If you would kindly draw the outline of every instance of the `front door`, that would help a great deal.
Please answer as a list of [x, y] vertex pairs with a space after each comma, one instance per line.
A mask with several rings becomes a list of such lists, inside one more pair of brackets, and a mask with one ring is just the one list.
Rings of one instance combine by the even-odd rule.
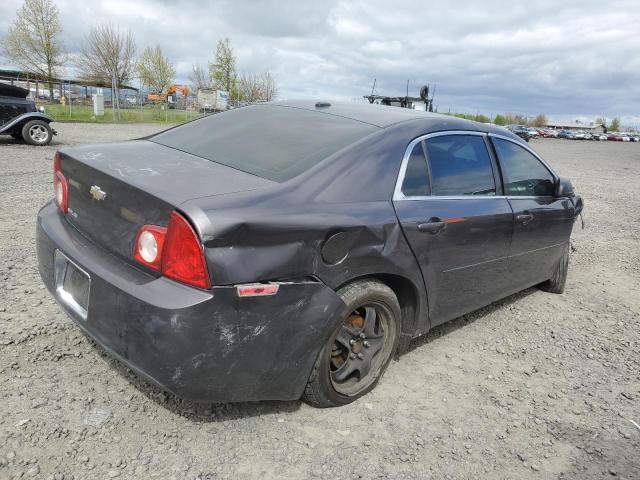
[[557, 177], [530, 150], [510, 140], [492, 137], [493, 142], [501, 167], [506, 195], [514, 213], [514, 232], [510, 251], [509, 276], [514, 286], [519, 290], [549, 279], [552, 275], [570, 237], [574, 218], [574, 204], [567, 198], [555, 198]]
[[513, 213], [508, 201], [502, 194], [495, 164], [490, 156], [484, 134], [462, 133], [433, 134], [412, 143], [404, 160], [394, 198], [394, 205], [407, 239], [420, 265], [427, 288], [431, 325], [435, 325], [490, 303], [504, 296], [506, 267], [513, 226]]

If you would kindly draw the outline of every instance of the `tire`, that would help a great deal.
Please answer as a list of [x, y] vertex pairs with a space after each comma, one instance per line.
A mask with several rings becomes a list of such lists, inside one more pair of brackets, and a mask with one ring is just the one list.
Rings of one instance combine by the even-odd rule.
[[[320, 352], [304, 392], [303, 399], [312, 406], [320, 408], [333, 407], [349, 404], [371, 391], [377, 384], [394, 355], [399, 342], [401, 327], [401, 311], [396, 295], [387, 285], [375, 280], [361, 280], [343, 287], [337, 293], [347, 305], [342, 320]], [[342, 379], [346, 372], [351, 372], [346, 378]]]
[[32, 145], [41, 146], [47, 145], [51, 142], [52, 136], [51, 128], [47, 122], [40, 120], [33, 120], [26, 123], [22, 128], [22, 136], [25, 142]]
[[555, 271], [552, 277], [538, 286], [543, 290], [547, 292], [560, 294], [564, 292], [568, 270], [569, 263], [570, 247], [569, 242], [567, 242], [563, 250], [563, 252]]

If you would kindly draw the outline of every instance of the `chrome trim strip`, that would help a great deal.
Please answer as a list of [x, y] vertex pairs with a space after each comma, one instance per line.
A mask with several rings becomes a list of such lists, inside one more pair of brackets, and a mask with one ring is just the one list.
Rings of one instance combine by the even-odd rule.
[[89, 284], [89, 291], [90, 293], [91, 281], [91, 277], [85, 270], [59, 250], [56, 249], [54, 255], [54, 270], [56, 289], [56, 293], [61, 302], [79, 316], [83, 320], [87, 320], [87, 310], [82, 307], [73, 297], [70, 293], [64, 290], [64, 280], [68, 264], [71, 264], [87, 277]]

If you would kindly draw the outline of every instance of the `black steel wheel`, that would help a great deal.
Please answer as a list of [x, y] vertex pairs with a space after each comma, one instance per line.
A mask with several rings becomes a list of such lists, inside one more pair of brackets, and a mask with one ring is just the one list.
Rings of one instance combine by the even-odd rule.
[[400, 309], [398, 301], [393, 291], [381, 282], [373, 280], [357, 281], [336, 292], [341, 296], [347, 307], [340, 323], [321, 352], [305, 390], [304, 397], [307, 402], [316, 407], [328, 407], [348, 404], [372, 390], [380, 379], [396, 350], [400, 334]]

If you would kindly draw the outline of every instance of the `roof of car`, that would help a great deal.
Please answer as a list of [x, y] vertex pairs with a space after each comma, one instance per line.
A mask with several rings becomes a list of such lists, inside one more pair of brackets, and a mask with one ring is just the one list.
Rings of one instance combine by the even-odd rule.
[[497, 134], [509, 137], [519, 141], [518, 137], [507, 129], [496, 125], [471, 121], [448, 115], [405, 108], [358, 102], [301, 100], [292, 100], [288, 101], [276, 101], [263, 104], [317, 112], [338, 117], [346, 118], [361, 122], [381, 128], [385, 128], [402, 123], [421, 123], [424, 127], [424, 132], [451, 130], [466, 130]]
[[404, 108], [365, 103], [349, 102], [305, 100], [293, 100], [291, 101], [278, 101], [269, 103], [272, 105], [310, 110], [351, 119], [379, 127], [384, 128], [397, 123], [417, 119], [426, 119], [430, 118], [441, 119], [443, 115], [423, 111]]

